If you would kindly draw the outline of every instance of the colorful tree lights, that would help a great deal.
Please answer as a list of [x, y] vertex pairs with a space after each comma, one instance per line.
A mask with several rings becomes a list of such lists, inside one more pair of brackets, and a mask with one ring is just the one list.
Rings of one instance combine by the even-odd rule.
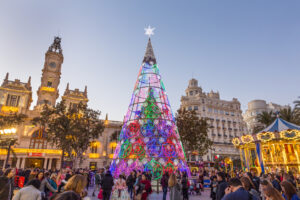
[[184, 171], [188, 171], [188, 167], [185, 160], [185, 157], [179, 135], [163, 83], [161, 79], [154, 55], [150, 39], [149, 39], [143, 64], [142, 65], [135, 86], [132, 97], [124, 122], [115, 152], [111, 166], [111, 170], [115, 177], [124, 172], [127, 176], [132, 170], [151, 171], [153, 179], [158, 179], [162, 176], [163, 172], [171, 172], [177, 169]]

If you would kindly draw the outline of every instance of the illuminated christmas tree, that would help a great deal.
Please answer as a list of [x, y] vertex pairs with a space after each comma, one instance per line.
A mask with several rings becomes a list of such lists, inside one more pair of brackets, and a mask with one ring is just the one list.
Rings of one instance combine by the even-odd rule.
[[132, 97], [124, 122], [110, 169], [113, 173], [115, 177], [122, 173], [129, 175], [132, 170], [151, 171], [153, 179], [159, 179], [165, 171], [171, 172], [177, 170], [189, 172], [185, 157], [184, 151], [171, 109], [163, 82], [159, 73], [150, 38], [154, 31], [149, 27], [145, 30], [149, 37], [146, 51], [133, 92]]

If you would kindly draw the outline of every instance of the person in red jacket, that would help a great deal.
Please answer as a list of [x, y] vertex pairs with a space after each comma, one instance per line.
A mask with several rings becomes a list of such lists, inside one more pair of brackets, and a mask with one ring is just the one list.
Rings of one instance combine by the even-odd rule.
[[147, 200], [148, 195], [152, 193], [152, 190], [150, 181], [148, 180], [147, 179], [145, 174], [142, 174], [140, 182], [138, 184], [139, 188], [138, 186], [138, 196], [142, 195], [141, 196], [141, 200]]

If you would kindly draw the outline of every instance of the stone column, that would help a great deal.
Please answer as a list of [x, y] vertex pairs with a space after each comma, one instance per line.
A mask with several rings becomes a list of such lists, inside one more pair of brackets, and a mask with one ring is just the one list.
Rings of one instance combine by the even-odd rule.
[[57, 159], [56, 165], [56, 169], [60, 169], [61, 163], [61, 159]]
[[25, 168], [25, 164], [26, 158], [24, 156], [22, 159], [21, 167], [19, 167], [24, 169]]
[[49, 158], [49, 162], [48, 169], [51, 169], [52, 162], [52, 158]]
[[48, 158], [45, 158], [44, 160], [44, 164], [43, 168], [46, 169], [47, 167], [47, 162]]
[[4, 157], [4, 160], [2, 168], [5, 169], [5, 166], [6, 162]]
[[20, 159], [22, 158], [18, 157], [17, 156], [16, 168], [19, 168], [20, 163]]

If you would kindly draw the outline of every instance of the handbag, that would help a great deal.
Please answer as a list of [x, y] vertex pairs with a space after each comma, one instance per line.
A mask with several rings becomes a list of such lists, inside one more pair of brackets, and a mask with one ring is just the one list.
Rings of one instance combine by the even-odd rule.
[[101, 188], [98, 195], [98, 199], [101, 199], [99, 200], [103, 199], [103, 190]]

